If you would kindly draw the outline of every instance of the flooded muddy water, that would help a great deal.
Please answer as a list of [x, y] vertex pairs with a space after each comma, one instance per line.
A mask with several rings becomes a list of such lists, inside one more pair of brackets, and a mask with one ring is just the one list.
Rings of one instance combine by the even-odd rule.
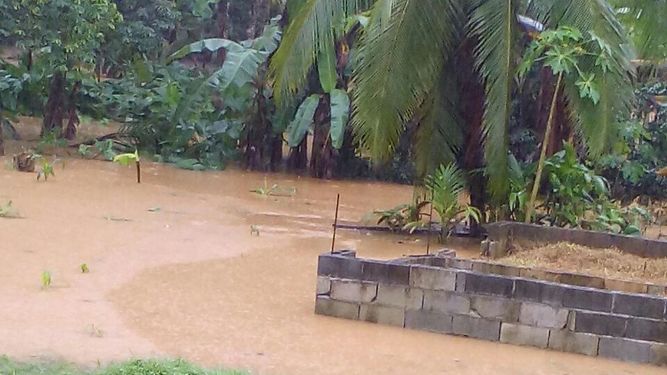
[[[391, 207], [411, 199], [411, 187], [366, 182], [320, 181], [285, 175], [264, 175], [231, 170], [223, 172], [188, 172], [157, 164], [144, 164], [144, 183], [136, 185], [132, 170], [104, 162], [67, 159], [56, 167], [56, 176], [45, 183], [35, 181], [35, 176], [0, 167], [0, 205], [11, 199], [19, 219], [0, 219], [0, 353], [27, 360], [33, 357], [59, 358], [87, 365], [139, 356], [182, 357], [206, 365], [245, 368], [260, 374], [581, 374], [663, 374], [661, 369], [407, 330], [317, 316], [313, 312], [317, 255], [329, 248], [336, 193], [341, 193], [341, 220], [358, 221], [374, 209]], [[425, 252], [425, 241], [398, 236], [339, 231], [338, 248], [356, 248], [361, 256], [388, 258]], [[266, 197], [249, 192], [265, 184], [296, 191], [293, 197]], [[42, 291], [40, 279], [45, 270], [52, 275], [52, 287]], [[462, 256], [475, 256], [474, 248], [458, 250]], [[84, 262], [91, 273], [80, 273]]]

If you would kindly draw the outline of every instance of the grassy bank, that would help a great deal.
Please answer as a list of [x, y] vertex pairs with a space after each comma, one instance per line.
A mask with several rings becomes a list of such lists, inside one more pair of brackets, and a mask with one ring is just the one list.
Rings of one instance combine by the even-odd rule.
[[82, 369], [66, 363], [56, 362], [44, 362], [22, 363], [14, 361], [6, 357], [0, 357], [0, 375], [248, 375], [245, 372], [233, 370], [211, 370], [203, 369], [181, 360], [134, 360], [119, 364], [114, 364], [107, 367], [95, 369]]

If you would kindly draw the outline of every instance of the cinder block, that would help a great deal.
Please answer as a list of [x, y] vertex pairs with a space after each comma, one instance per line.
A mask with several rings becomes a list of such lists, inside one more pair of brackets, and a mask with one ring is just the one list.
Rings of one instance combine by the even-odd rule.
[[466, 277], [469, 274], [466, 272], [458, 272], [456, 276], [456, 284], [455, 291], [461, 293], [465, 293]]
[[450, 315], [434, 312], [422, 310], [406, 310], [405, 315], [405, 328], [429, 331], [432, 332], [449, 334], [452, 333], [452, 325], [453, 317]]
[[410, 268], [410, 286], [423, 289], [432, 290], [437, 290], [454, 291], [456, 286], [456, 272], [442, 268], [422, 266], [414, 266]]
[[456, 254], [456, 250], [452, 249], [444, 248], [438, 251], [437, 250], [436, 256], [440, 258], [449, 258], [451, 259], [456, 258], [457, 252]]
[[380, 282], [387, 284], [392, 284], [409, 285], [410, 271], [411, 266], [407, 264], [399, 264], [370, 260], [362, 260], [362, 270], [363, 280], [368, 281]]
[[465, 291], [469, 293], [481, 294], [505, 297], [511, 297], [513, 289], [514, 281], [513, 279], [499, 276], [469, 273], [464, 277], [466, 278], [465, 285]]
[[555, 308], [548, 305], [525, 302], [521, 306], [520, 310], [519, 323], [526, 325], [547, 328], [563, 329], [567, 323], [569, 311], [566, 309]]
[[471, 314], [475, 315], [475, 316], [493, 320], [499, 320], [503, 322], [517, 322], [519, 318], [520, 303], [507, 298], [484, 296], [470, 296], [471, 304], [470, 303]]
[[648, 285], [643, 283], [634, 282], [612, 279], [605, 279], [605, 289], [609, 290], [618, 291], [629, 293], [635, 293], [644, 294], [648, 293]]
[[561, 273], [559, 277], [559, 282], [565, 284], [577, 286], [595, 288], [600, 289], [604, 289], [604, 280], [603, 278], [573, 273]]
[[328, 297], [323, 296], [319, 296], [316, 298], [315, 311], [316, 314], [340, 318], [356, 320], [359, 318], [359, 305], [357, 304], [333, 300]]
[[574, 330], [575, 332], [596, 334], [601, 335], [617, 337], [625, 337], [627, 318], [603, 313], [596, 313], [580, 311], [573, 311], [572, 313], [574, 317]]
[[472, 260], [455, 258], [450, 260], [449, 266], [452, 268], [462, 270], [472, 270], [472, 264], [473, 266]]
[[565, 329], [552, 329], [550, 333], [548, 347], [554, 350], [566, 352], [582, 354], [590, 356], [598, 356], [599, 336], [591, 334], [571, 332]]
[[325, 276], [318, 276], [317, 281], [316, 295], [327, 295], [330, 293], [331, 287], [331, 280], [329, 277]]
[[378, 286], [377, 297], [375, 303], [388, 306], [412, 309], [421, 309], [423, 302], [423, 291], [420, 289], [412, 288], [405, 286], [397, 285], [379, 284]]
[[472, 261], [472, 271], [477, 273], [488, 274], [493, 274], [503, 276], [514, 277], [518, 277], [520, 274], [520, 269], [516, 267], [509, 266], [498, 264], [491, 263], [480, 261]]
[[561, 276], [557, 273], [551, 272], [545, 270], [532, 268], [521, 268], [519, 276], [525, 278], [554, 282], [558, 282], [559, 276]]
[[494, 259], [498, 259], [507, 256], [508, 250], [508, 244], [506, 239], [500, 239], [502, 240], [490, 241], [488, 248], [488, 254], [489, 258]]
[[667, 366], [667, 344], [662, 344], [652, 343], [651, 346], [650, 363], [655, 365], [662, 366]]
[[522, 300], [543, 303], [554, 306], [561, 306], [562, 304], [563, 296], [566, 288], [562, 285], [549, 282], [526, 279], [517, 279], [515, 282], [514, 298]]
[[549, 329], [529, 326], [506, 323], [502, 323], [501, 328], [500, 341], [504, 343], [508, 343], [517, 345], [538, 347], [541, 348], [545, 348], [548, 346], [549, 334]]
[[588, 288], [576, 287], [569, 287], [564, 290], [562, 306], [565, 307], [592, 311], [605, 312], [611, 312], [611, 310], [613, 299], [613, 293], [607, 291]]
[[360, 279], [362, 266], [361, 260], [351, 256], [331, 254], [324, 254], [319, 256], [318, 261], [318, 275], [340, 278], [355, 279]]
[[492, 341], [499, 341], [500, 335], [500, 326], [501, 322], [466, 316], [454, 316], [453, 321], [452, 334]]
[[423, 306], [424, 310], [448, 314], [468, 314], [470, 311], [470, 301], [466, 296], [452, 292], [438, 291], [424, 291], [424, 301]]
[[626, 337], [633, 339], [663, 343], [667, 343], [667, 322], [662, 320], [644, 319], [632, 317], [628, 319]]
[[399, 308], [375, 305], [362, 304], [360, 309], [359, 320], [380, 324], [404, 327], [405, 312], [403, 309]]
[[644, 295], [636, 295], [620, 293], [616, 293], [613, 297], [613, 305], [612, 312], [639, 317], [662, 319], [664, 315], [667, 299], [663, 298]]
[[634, 340], [611, 337], [601, 337], [599, 345], [599, 356], [609, 358], [632, 362], [645, 363], [649, 363], [651, 359], [651, 344], [646, 342]]
[[358, 280], [337, 279], [333, 279], [331, 285], [331, 290], [330, 295], [332, 299], [349, 302], [362, 303], [368, 303], [372, 301], [376, 298], [377, 290], [377, 283], [357, 281]]

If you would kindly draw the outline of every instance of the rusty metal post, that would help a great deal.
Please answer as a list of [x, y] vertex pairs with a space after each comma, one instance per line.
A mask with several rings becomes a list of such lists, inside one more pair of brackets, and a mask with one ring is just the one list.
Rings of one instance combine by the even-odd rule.
[[333, 233], [331, 249], [331, 253], [334, 253], [337, 229], [338, 221], [339, 208], [340, 204], [340, 194], [337, 194], [334, 223], [333, 228]]

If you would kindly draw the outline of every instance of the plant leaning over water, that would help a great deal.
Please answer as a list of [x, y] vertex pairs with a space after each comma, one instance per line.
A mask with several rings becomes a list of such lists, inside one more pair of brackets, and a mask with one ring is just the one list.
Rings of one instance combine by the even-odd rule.
[[422, 218], [429, 215], [423, 211], [431, 202], [420, 197], [416, 197], [413, 203], [402, 204], [390, 209], [382, 210], [376, 210], [372, 213], [378, 217], [377, 225], [386, 224], [391, 230], [405, 230], [412, 233], [416, 230], [425, 226]]

